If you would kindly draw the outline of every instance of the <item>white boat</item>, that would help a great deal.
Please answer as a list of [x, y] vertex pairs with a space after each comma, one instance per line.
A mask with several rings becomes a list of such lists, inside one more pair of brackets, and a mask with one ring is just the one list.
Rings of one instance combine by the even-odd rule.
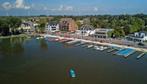
[[94, 46], [95, 49], [98, 50], [102, 51], [106, 49], [107, 49], [107, 47], [101, 46]]
[[45, 37], [38, 37], [35, 39], [40, 40], [38, 39], [43, 39]]
[[36, 40], [37, 38], [37, 40], [41, 38], [37, 37]]
[[91, 48], [93, 47], [93, 45], [89, 45], [86, 47]]
[[100, 50], [99, 46], [94, 46], [94, 49], [99, 50]]

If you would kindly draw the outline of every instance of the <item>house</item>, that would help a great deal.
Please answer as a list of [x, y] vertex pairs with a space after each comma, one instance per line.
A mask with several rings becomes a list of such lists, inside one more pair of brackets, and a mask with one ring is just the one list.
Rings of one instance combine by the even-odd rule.
[[93, 36], [97, 38], [108, 38], [109, 36], [109, 32], [112, 32], [113, 30], [114, 29], [106, 28], [98, 28], [94, 30], [94, 32]]
[[86, 24], [84, 25], [82, 25], [79, 30], [76, 31], [76, 34], [80, 35], [87, 36], [91, 35], [93, 33], [94, 27], [90, 25]]
[[142, 42], [147, 41], [147, 32], [143, 31], [139, 31], [141, 32], [136, 32], [133, 34], [131, 34], [127, 36], [126, 37], [127, 40], [137, 42]]
[[19, 26], [19, 30], [23, 29], [24, 32], [29, 32], [33, 31], [34, 25], [31, 21], [27, 21], [29, 22], [22, 22], [20, 28]]
[[47, 25], [46, 29], [44, 30], [47, 32], [55, 32], [59, 31], [59, 24], [55, 22], [49, 22]]
[[62, 18], [60, 21], [59, 25], [59, 29], [62, 31], [64, 31], [75, 32], [78, 28], [78, 27], [75, 21], [71, 18]]

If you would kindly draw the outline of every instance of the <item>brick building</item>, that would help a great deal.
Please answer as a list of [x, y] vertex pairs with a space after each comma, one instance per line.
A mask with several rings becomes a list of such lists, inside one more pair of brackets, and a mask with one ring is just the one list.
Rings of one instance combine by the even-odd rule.
[[75, 32], [78, 28], [78, 27], [75, 21], [71, 18], [62, 18], [60, 21], [59, 25], [59, 29], [62, 31], [64, 31]]

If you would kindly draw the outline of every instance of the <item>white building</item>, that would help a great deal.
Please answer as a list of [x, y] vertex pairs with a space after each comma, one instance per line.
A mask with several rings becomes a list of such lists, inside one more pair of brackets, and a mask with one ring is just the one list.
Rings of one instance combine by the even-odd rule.
[[48, 23], [46, 28], [46, 32], [55, 32], [59, 31], [59, 24], [54, 22], [50, 23], [52, 22]]
[[97, 38], [108, 38], [109, 36], [109, 32], [112, 32], [113, 30], [114, 29], [106, 28], [98, 28], [94, 30], [94, 32], [93, 36]]
[[93, 27], [90, 25], [83, 25], [83, 27], [82, 25], [80, 29], [76, 31], [76, 34], [85, 36], [89, 36], [89, 35], [93, 34], [94, 27]]
[[20, 28], [19, 26], [19, 30], [23, 29], [24, 32], [29, 32], [33, 30], [34, 26], [32, 22], [30, 21], [26, 22], [22, 22]]
[[142, 42], [147, 41], [147, 32], [143, 31], [139, 32], [136, 32], [133, 34], [128, 35], [126, 38], [127, 40], [137, 42]]

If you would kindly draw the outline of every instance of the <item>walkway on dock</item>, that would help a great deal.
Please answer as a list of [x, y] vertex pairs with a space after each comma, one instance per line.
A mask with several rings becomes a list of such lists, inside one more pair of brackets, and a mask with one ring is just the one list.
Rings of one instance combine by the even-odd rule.
[[130, 48], [124, 48], [126, 49], [122, 49], [116, 52], [117, 55], [123, 55], [121, 56], [127, 57], [135, 52], [135, 50]]

